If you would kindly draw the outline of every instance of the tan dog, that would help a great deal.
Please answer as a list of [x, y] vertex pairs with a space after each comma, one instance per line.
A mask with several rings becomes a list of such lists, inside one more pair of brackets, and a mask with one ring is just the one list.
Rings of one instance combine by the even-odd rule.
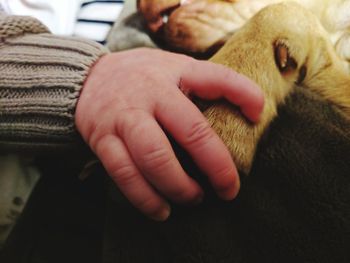
[[237, 71], [246, 75], [257, 82], [265, 93], [265, 106], [261, 121], [258, 125], [254, 126], [243, 119], [236, 110], [226, 104], [216, 104], [204, 111], [206, 117], [228, 146], [236, 163], [241, 170], [247, 173], [250, 169], [258, 141], [270, 122], [277, 114], [277, 108], [297, 84], [316, 92], [339, 108], [350, 120], [350, 79], [342, 62], [336, 54], [327, 33], [313, 14], [296, 3], [283, 3], [269, 6], [262, 10], [256, 15], [238, 32], [228, 42], [210, 61], [223, 64]]
[[345, 60], [350, 61], [350, 0], [181, 0], [139, 0], [138, 5], [140, 12], [145, 16], [147, 23], [154, 34], [162, 39], [172, 48], [179, 51], [192, 54], [203, 53], [210, 53], [217, 50], [229, 37], [241, 27], [255, 14], [265, 6], [281, 2], [297, 2], [315, 14], [330, 35], [332, 42], [335, 46], [338, 54]]
[[217, 103], [204, 110], [204, 114], [229, 148], [238, 168], [245, 173], [249, 173], [259, 140], [269, 124], [277, 114], [277, 109], [297, 84], [314, 91], [333, 104], [346, 115], [350, 118], [350, 79], [342, 61], [337, 55], [327, 32], [323, 27], [316, 16], [298, 4], [294, 3], [280, 3], [282, 4], [271, 5], [261, 10], [227, 42], [224, 46], [210, 61], [223, 64], [255, 80], [261, 87], [265, 94], [265, 106], [261, 121], [258, 125], [253, 125], [245, 120], [236, 109], [224, 103]]

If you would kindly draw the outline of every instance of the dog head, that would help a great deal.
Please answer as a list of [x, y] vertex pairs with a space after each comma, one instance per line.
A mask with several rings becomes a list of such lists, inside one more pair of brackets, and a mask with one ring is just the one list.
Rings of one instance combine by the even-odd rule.
[[[199, 54], [210, 55], [217, 51], [237, 29], [241, 27], [251, 16], [265, 5], [266, 0], [261, 1], [255, 0], [182, 0], [138, 0], [138, 10], [142, 13], [151, 32], [157, 37], [164, 41], [167, 46], [173, 50], [194, 55]], [[270, 2], [275, 0], [267, 0]]]

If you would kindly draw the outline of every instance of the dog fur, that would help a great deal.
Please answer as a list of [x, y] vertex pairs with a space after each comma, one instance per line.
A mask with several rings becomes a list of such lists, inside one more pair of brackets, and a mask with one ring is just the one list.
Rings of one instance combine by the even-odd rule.
[[223, 48], [211, 58], [212, 62], [223, 64], [245, 75], [254, 80], [259, 84], [265, 95], [265, 106], [260, 123], [256, 125], [251, 124], [242, 117], [237, 110], [225, 103], [218, 103], [205, 110], [204, 114], [228, 147], [239, 169], [245, 173], [249, 172], [259, 140], [271, 121], [276, 117], [278, 108], [297, 85], [315, 92], [331, 103], [350, 119], [350, 78], [341, 60], [335, 52], [327, 33], [317, 19], [312, 13], [296, 3], [281, 3], [264, 8], [227, 42]]
[[144, 16], [148, 25], [155, 36], [166, 42], [166, 46], [177, 51], [196, 55], [200, 54], [205, 56], [214, 52], [224, 44], [230, 36], [240, 28], [254, 15], [263, 8], [269, 5], [281, 2], [294, 2], [298, 3], [312, 12], [316, 15], [330, 36], [332, 42], [335, 47], [338, 54], [343, 60], [350, 62], [350, 0], [256, 0], [174, 0], [170, 1], [150, 0], [139, 0], [138, 6], [140, 11]]
[[[277, 114], [277, 108], [292, 91], [298, 85], [315, 92], [334, 105], [350, 118], [350, 78], [344, 60], [346, 56], [341, 57], [338, 53], [346, 54], [343, 48], [348, 46], [335, 40], [350, 30], [350, 19], [347, 15], [347, 11], [338, 11], [350, 5], [350, 1], [296, 1], [277, 1], [273, 0], [253, 1], [221, 1], [216, 0], [196, 1], [182, 1], [183, 5], [178, 6], [180, 1], [141, 1], [138, 8], [148, 15], [146, 19], [150, 21], [159, 19], [161, 13], [165, 6], [176, 11], [170, 12], [169, 21], [163, 26], [165, 36], [171, 44], [177, 47], [181, 44], [183, 49], [195, 50], [191, 47], [201, 51], [207, 49], [221, 38], [222, 43], [236, 28], [241, 27], [220, 50], [210, 60], [214, 62], [225, 65], [245, 75], [254, 80], [259, 84], [265, 95], [265, 105], [260, 124], [254, 125], [248, 122], [232, 107], [224, 103], [214, 105], [203, 112], [212, 126], [221, 137], [228, 147], [239, 170], [245, 173], [249, 173], [259, 139]], [[242, 27], [243, 22], [260, 9], [258, 13]], [[243, 14], [238, 23], [237, 16], [238, 10]], [[156, 25], [159, 21], [153, 24], [153, 30], [157, 30]], [[209, 30], [203, 25], [204, 21], [209, 26]], [[195, 13], [191, 17], [188, 12]], [[270, 3], [282, 2], [276, 5]], [[219, 36], [211, 31], [218, 32]], [[196, 14], [200, 9], [202, 13]], [[214, 14], [220, 14], [219, 18]], [[230, 29], [226, 30], [228, 24]]]

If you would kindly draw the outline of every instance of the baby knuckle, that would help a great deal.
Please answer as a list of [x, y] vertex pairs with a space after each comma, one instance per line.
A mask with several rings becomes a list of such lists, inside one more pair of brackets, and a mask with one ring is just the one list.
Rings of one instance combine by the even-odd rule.
[[232, 81], [234, 84], [240, 77], [239, 73], [235, 71], [230, 68], [226, 67], [222, 65], [218, 65], [220, 66], [220, 69], [222, 73], [222, 78], [224, 79], [228, 79]]
[[124, 165], [119, 165], [113, 168], [112, 169], [111, 175], [119, 187], [124, 187], [129, 186], [134, 184], [136, 179], [137, 179], [137, 172], [135, 168], [132, 164], [122, 164]]
[[145, 153], [142, 158], [143, 165], [144, 165], [146, 169], [151, 170], [158, 170], [160, 171], [170, 164], [173, 160], [168, 150], [164, 148], [153, 148], [153, 149]]
[[135, 201], [135, 207], [136, 207], [142, 211], [150, 216], [154, 216], [157, 215], [163, 211], [163, 206], [161, 202], [156, 198], [152, 197], [147, 197], [149, 198], [146, 198]]
[[209, 124], [210, 123], [208, 123], [204, 121], [194, 123], [188, 133], [187, 138], [185, 144], [190, 145], [199, 145], [204, 143], [208, 141], [213, 138], [214, 134], [214, 133]]
[[233, 185], [235, 182], [235, 178], [234, 176], [235, 172], [234, 168], [230, 167], [224, 167], [219, 169], [215, 172], [215, 176], [217, 180], [215, 182], [215, 188], [220, 191], [226, 190], [232, 187], [232, 183]]
[[124, 136], [132, 131], [136, 130], [137, 131], [141, 129], [142, 127], [142, 122], [147, 116], [147, 115], [144, 111], [144, 110], [138, 107], [128, 107], [120, 110], [118, 115], [120, 116], [117, 119], [115, 124], [115, 128], [116, 132], [124, 137]]
[[189, 189], [183, 188], [180, 188], [173, 190], [170, 195], [173, 200], [173, 201], [181, 203], [186, 203], [194, 201], [198, 199], [198, 193], [195, 191]]

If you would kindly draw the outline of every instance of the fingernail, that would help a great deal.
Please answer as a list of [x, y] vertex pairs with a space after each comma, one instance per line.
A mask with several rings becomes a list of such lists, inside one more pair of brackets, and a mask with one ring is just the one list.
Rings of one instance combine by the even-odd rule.
[[236, 198], [239, 192], [240, 188], [240, 181], [241, 180], [237, 179], [232, 186], [226, 189], [219, 192], [218, 194], [221, 199], [228, 201], [230, 201]]
[[152, 219], [156, 221], [163, 221], [167, 220], [170, 215], [171, 211], [171, 209], [169, 205], [167, 204], [158, 214], [154, 215], [151, 216]]
[[258, 123], [260, 120], [261, 114], [257, 114], [256, 112], [251, 109], [247, 109], [249, 110], [242, 110], [243, 114], [247, 117], [248, 117], [249, 121], [251, 121], [253, 123]]
[[234, 186], [233, 197], [232, 199], [236, 198], [240, 190], [240, 181], [239, 177], [236, 181]]

